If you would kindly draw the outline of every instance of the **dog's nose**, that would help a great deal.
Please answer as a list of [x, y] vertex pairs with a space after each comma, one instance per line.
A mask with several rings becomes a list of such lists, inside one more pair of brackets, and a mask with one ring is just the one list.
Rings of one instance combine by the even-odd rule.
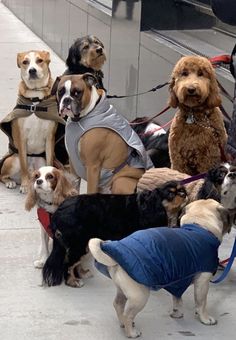
[[43, 180], [41, 179], [37, 179], [36, 182], [37, 185], [41, 185], [43, 182]]
[[29, 73], [30, 75], [34, 75], [38, 72], [37, 71], [36, 69], [32, 67], [32, 68], [29, 69]]
[[63, 103], [65, 106], [69, 106], [71, 103], [71, 98], [69, 97], [65, 97], [63, 101]]
[[228, 178], [229, 177], [233, 179], [235, 179], [236, 177], [236, 172], [231, 172], [228, 174]]
[[103, 51], [102, 47], [98, 47], [96, 50], [96, 52], [100, 54], [101, 52], [102, 54], [102, 49]]
[[194, 86], [190, 86], [190, 88], [189, 86], [187, 90], [189, 94], [194, 94], [196, 92], [196, 88]]

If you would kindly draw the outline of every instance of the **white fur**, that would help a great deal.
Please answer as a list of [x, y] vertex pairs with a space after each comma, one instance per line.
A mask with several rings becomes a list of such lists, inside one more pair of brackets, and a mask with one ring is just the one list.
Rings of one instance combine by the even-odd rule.
[[80, 116], [82, 117], [86, 115], [91, 111], [93, 110], [99, 98], [99, 95], [98, 95], [96, 87], [93, 85], [92, 87], [90, 101], [88, 105], [85, 109], [81, 111]]
[[[65, 92], [60, 101], [59, 106], [59, 112], [62, 113], [64, 108], [64, 99], [66, 98], [70, 98], [72, 101], [73, 99], [70, 94], [71, 88], [71, 80], [67, 80], [64, 84]], [[68, 111], [71, 110], [71, 106], [70, 105], [66, 108], [68, 109], [67, 114], [68, 116], [72, 117], [74, 116], [72, 112]]]
[[163, 134], [166, 134], [166, 131], [158, 125], [154, 123], [149, 123], [146, 128], [144, 133], [146, 133], [154, 131], [152, 135], [153, 136], [159, 136]]

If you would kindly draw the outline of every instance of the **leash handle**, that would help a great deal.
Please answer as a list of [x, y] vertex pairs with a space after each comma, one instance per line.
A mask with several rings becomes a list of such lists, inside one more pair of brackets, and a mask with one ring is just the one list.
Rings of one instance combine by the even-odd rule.
[[228, 274], [231, 268], [233, 263], [236, 256], [236, 237], [234, 243], [233, 247], [228, 263], [223, 272], [217, 279], [213, 280], [210, 281], [215, 284], [220, 282], [223, 281]]

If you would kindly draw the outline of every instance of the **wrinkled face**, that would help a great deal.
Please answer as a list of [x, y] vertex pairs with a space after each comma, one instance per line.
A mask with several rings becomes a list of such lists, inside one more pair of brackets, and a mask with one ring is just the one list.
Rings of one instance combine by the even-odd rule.
[[49, 70], [50, 56], [49, 52], [43, 51], [31, 51], [27, 52], [17, 53], [17, 65], [21, 70], [21, 74], [22, 78], [29, 87], [36, 82], [40, 80], [42, 80], [49, 77]]
[[168, 183], [163, 186], [162, 195], [164, 199], [163, 200], [163, 204], [168, 211], [173, 211], [177, 209], [181, 209], [187, 202], [188, 201], [186, 189], [181, 185], [176, 182], [170, 182], [168, 185]]
[[57, 180], [56, 169], [50, 166], [44, 166], [46, 167], [42, 167], [38, 170], [33, 173], [32, 177], [34, 188], [37, 193], [49, 193], [54, 191], [57, 185]]
[[[75, 63], [77, 62], [82, 64], [87, 67], [91, 68], [95, 70], [100, 70], [106, 60], [106, 56], [103, 43], [96, 37], [92, 35], [90, 35], [80, 39], [79, 38], [77, 43], [75, 43], [75, 47], [77, 54], [77, 59]], [[76, 59], [76, 52], [75, 54], [75, 59]]]
[[64, 117], [67, 116], [78, 119], [83, 116], [83, 112], [88, 106], [90, 102], [92, 93], [92, 85], [96, 82], [96, 78], [92, 75], [87, 73], [82, 75], [63, 76], [60, 81], [58, 85], [57, 94], [57, 98], [59, 105], [59, 114]]
[[173, 72], [174, 83], [173, 90], [179, 102], [189, 107], [193, 107], [198, 106], [204, 103], [208, 97], [210, 93], [210, 82], [212, 71], [212, 67], [210, 63], [206, 58], [200, 57], [183, 57], [176, 65]]

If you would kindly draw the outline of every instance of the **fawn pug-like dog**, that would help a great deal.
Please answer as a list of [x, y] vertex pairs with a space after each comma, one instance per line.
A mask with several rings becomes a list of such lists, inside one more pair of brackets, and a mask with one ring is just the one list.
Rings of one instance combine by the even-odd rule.
[[212, 199], [195, 201], [186, 206], [184, 214], [181, 218], [181, 228], [154, 228], [136, 232], [120, 241], [110, 241], [104, 242], [99, 239], [90, 239], [89, 248], [96, 261], [96, 265], [99, 270], [111, 277], [117, 288], [117, 293], [114, 301], [114, 305], [120, 324], [125, 330], [127, 337], [136, 338], [142, 334], [134, 327], [134, 318], [145, 306], [149, 297], [151, 289], [156, 290], [163, 288], [173, 295], [173, 310], [171, 314], [173, 318], [183, 318], [182, 305], [182, 295], [189, 285], [194, 282], [194, 291], [196, 311], [202, 323], [208, 325], [216, 325], [216, 320], [207, 313], [206, 305], [209, 283], [213, 273], [217, 270], [218, 260], [218, 248], [225, 233], [230, 231], [231, 225], [228, 212], [221, 204]]

